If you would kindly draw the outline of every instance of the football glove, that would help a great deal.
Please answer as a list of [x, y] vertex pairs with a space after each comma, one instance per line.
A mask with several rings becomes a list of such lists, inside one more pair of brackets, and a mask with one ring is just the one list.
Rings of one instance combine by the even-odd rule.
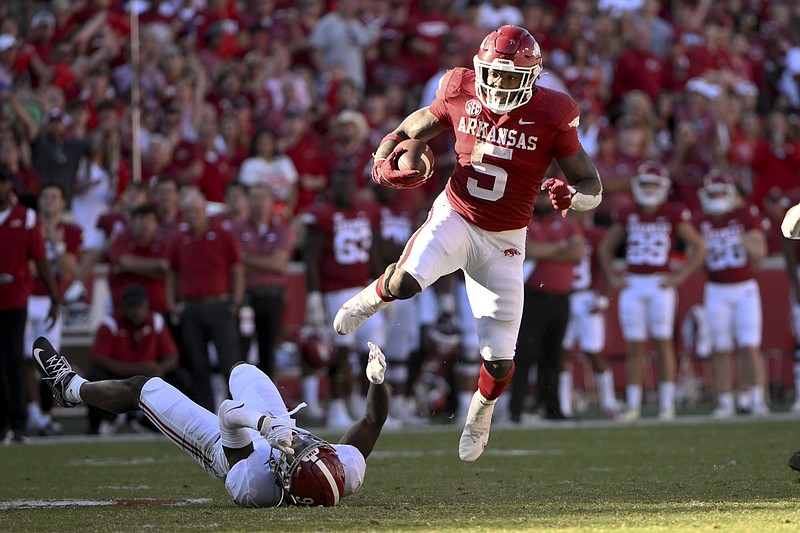
[[401, 189], [408, 189], [418, 187], [420, 183], [425, 181], [426, 177], [421, 175], [418, 170], [401, 170], [397, 168], [397, 160], [406, 150], [397, 147], [385, 158], [375, 158], [372, 170], [372, 179], [378, 184], [392, 188]]
[[552, 206], [557, 210], [562, 211], [568, 209], [571, 205], [573, 197], [577, 191], [574, 187], [570, 186], [562, 180], [557, 178], [549, 178], [542, 184], [541, 189], [548, 191]]
[[280, 421], [274, 417], [265, 416], [261, 424], [259, 431], [266, 439], [270, 446], [282, 452], [293, 455], [294, 451], [291, 446], [293, 438], [292, 432], [292, 428], [288, 425]]
[[371, 342], [368, 342], [369, 352], [368, 363], [366, 369], [366, 374], [370, 382], [379, 385], [383, 383], [386, 369], [386, 360], [384, 355], [379, 347]]

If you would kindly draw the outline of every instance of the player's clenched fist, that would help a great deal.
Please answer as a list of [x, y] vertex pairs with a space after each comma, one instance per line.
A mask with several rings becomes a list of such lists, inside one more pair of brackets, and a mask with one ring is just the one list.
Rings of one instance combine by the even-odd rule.
[[541, 189], [548, 191], [551, 202], [553, 206], [556, 210], [567, 210], [571, 205], [573, 196], [575, 195], [576, 191], [575, 187], [570, 186], [562, 180], [557, 178], [550, 178], [542, 183]]

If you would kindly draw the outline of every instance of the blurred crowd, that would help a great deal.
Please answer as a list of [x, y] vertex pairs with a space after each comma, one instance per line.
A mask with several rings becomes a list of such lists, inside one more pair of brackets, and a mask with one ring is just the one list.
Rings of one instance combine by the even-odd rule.
[[[605, 197], [595, 216], [598, 224], [609, 225], [612, 214], [633, 205], [630, 181], [641, 162], [662, 161], [673, 179], [671, 198], [699, 210], [698, 190], [710, 169], [720, 169], [734, 178], [744, 197], [774, 221], [768, 240], [770, 254], [781, 253], [780, 222], [786, 207], [800, 197], [800, 4], [786, 0], [597, 0], [295, 0], [52, 0], [48, 2], [3, 2], [0, 8], [0, 162], [9, 173], [16, 201], [39, 211], [39, 219], [59, 221], [44, 236], [62, 300], [85, 300], [95, 264], [109, 263], [112, 305], [102, 338], [92, 348], [93, 365], [107, 377], [141, 373], [169, 376], [203, 405], [214, 409], [210, 372], [226, 373], [257, 344], [262, 369], [275, 371], [275, 348], [281, 340], [325, 336], [318, 331], [286, 332], [280, 320], [286, 301], [307, 298], [286, 292], [287, 264], [321, 259], [312, 247], [328, 234], [305, 216], [325, 205], [346, 209], [352, 201], [373, 206], [376, 218], [363, 247], [371, 255], [368, 276], [378, 275], [397, 254], [388, 243], [404, 244], [453, 168], [452, 138], [445, 133], [430, 142], [436, 156], [436, 175], [424, 187], [384, 197], [370, 185], [371, 154], [382, 137], [410, 112], [431, 102], [444, 69], [472, 65], [472, 57], [485, 34], [504, 23], [526, 27], [541, 45], [545, 71], [538, 84], [567, 92], [581, 105], [580, 138], [604, 180]], [[439, 336], [419, 335], [383, 347], [390, 359], [411, 361], [432, 342], [445, 352], [451, 349], [452, 324], [421, 303], [408, 330], [432, 323]], [[441, 402], [445, 387], [422, 355], [394, 378], [401, 396], [399, 418], [410, 418], [417, 402], [411, 382], [420, 374], [428, 380], [418, 395]], [[319, 407], [325, 400], [318, 377], [331, 362], [305, 358], [301, 395], [311, 405], [306, 412], [339, 428], [350, 424], [344, 402], [332, 416]], [[29, 418], [37, 431], [53, 427], [30, 386]], [[446, 369], [468, 383], [477, 373], [477, 352], [465, 364]], [[343, 271], [305, 265], [322, 277], [323, 293]], [[331, 396], [342, 401], [358, 397], [358, 382]], [[335, 354], [334, 393], [342, 383], [342, 362]], [[90, 431], [99, 431], [104, 415], [94, 413]], [[138, 348], [142, 335], [149, 339], [147, 360]], [[170, 331], [169, 342], [146, 337]], [[467, 340], [469, 317], [460, 323]], [[218, 355], [208, 359], [208, 344]]]

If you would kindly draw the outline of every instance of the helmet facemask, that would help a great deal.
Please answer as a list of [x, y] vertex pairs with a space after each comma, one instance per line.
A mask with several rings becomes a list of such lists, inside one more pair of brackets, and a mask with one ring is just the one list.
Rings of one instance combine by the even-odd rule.
[[706, 177], [704, 186], [698, 190], [698, 196], [701, 202], [702, 209], [706, 214], [713, 215], [722, 215], [733, 211], [736, 206], [737, 192], [736, 187], [731, 180], [715, 172]]
[[[510, 60], [495, 58], [491, 63], [480, 59], [477, 55], [473, 59], [476, 78], [475, 86], [477, 95], [484, 105], [494, 112], [500, 114], [504, 114], [527, 103], [532, 98], [534, 83], [542, 69], [540, 64], [532, 67], [518, 67]], [[489, 70], [505, 72], [513, 72], [521, 76], [519, 87], [511, 89], [502, 89], [491, 86], [488, 82]]]
[[668, 198], [671, 182], [669, 178], [655, 174], [643, 174], [635, 177], [631, 182], [633, 198], [638, 205], [646, 207], [653, 207], [665, 203]]

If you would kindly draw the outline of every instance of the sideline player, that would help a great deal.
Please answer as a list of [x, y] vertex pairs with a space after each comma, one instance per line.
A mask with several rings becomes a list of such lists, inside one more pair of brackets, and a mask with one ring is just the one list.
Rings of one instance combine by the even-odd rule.
[[698, 192], [703, 214], [695, 214], [695, 223], [706, 242], [705, 267], [708, 277], [704, 287], [704, 314], [710, 330], [713, 348], [712, 367], [718, 395], [717, 406], [712, 413], [713, 417], [723, 419], [733, 417], [736, 412], [734, 402], [732, 357], [734, 349], [738, 349], [743, 356], [739, 370], [739, 380], [750, 385], [746, 392], [750, 397], [749, 402], [754, 416], [764, 416], [770, 413], [765, 401], [766, 370], [761, 351], [762, 335], [762, 312], [761, 293], [753, 271], [768, 252], [766, 232], [769, 228], [769, 221], [760, 216], [756, 207], [740, 205], [733, 179], [713, 169], [704, 179], [704, 185]]
[[349, 429], [338, 444], [332, 445], [297, 427], [273, 382], [257, 367], [241, 362], [230, 371], [229, 385], [232, 399], [223, 401], [216, 416], [197, 404], [160, 378], [139, 376], [121, 380], [88, 381], [74, 372], [66, 358], [58, 354], [43, 336], [34, 341], [33, 356], [43, 380], [50, 388], [57, 402], [64, 407], [73, 407], [81, 402], [118, 413], [139, 409], [166, 436], [190, 455], [213, 477], [223, 482], [234, 502], [243, 507], [273, 507], [285, 503], [299, 505], [334, 506], [344, 497], [357, 492], [363, 483], [366, 466], [365, 461], [376, 443], [388, 413], [389, 387], [383, 384], [386, 367], [385, 357], [378, 346], [369, 343], [370, 353], [366, 371], [370, 383], [364, 417]]
[[[342, 306], [334, 320], [334, 330], [346, 336], [395, 299], [410, 299], [441, 277], [459, 269], [463, 270], [472, 312], [476, 319], [480, 353], [483, 363], [459, 444], [459, 456], [465, 462], [477, 461], [487, 444], [495, 402], [512, 378], [515, 348], [523, 306], [523, 265], [527, 226], [538, 190], [547, 189], [555, 209], [588, 210], [601, 202], [602, 186], [597, 171], [578, 140], [579, 105], [564, 93], [535, 86], [542, 69], [542, 54], [538, 43], [525, 28], [505, 25], [487, 35], [474, 58], [474, 70], [455, 68], [444, 73], [432, 105], [416, 110], [382, 140], [374, 155], [373, 180], [388, 187], [407, 188], [419, 185], [427, 178], [412, 170], [397, 170], [396, 162], [403, 149], [396, 148], [401, 141], [411, 138], [427, 141], [450, 127], [454, 130], [457, 161], [444, 190], [434, 202], [426, 221], [412, 236], [397, 263], [390, 264], [385, 273]], [[569, 183], [553, 178], [541, 183], [555, 158]]]
[[[645, 359], [648, 338], [652, 339], [659, 358], [659, 419], [672, 420], [675, 416], [675, 389], [676, 361], [674, 339], [675, 314], [677, 303], [677, 288], [702, 264], [705, 247], [703, 239], [691, 223], [689, 210], [680, 205], [667, 202], [671, 181], [666, 168], [658, 162], [648, 161], [640, 166], [637, 174], [632, 180], [632, 191], [636, 206], [614, 214], [614, 221], [597, 250], [599, 262], [608, 287], [620, 289], [618, 305], [619, 320], [627, 351], [626, 371], [627, 379], [626, 392], [628, 411], [621, 416], [623, 421], [631, 422], [639, 419], [641, 411]], [[688, 248], [686, 261], [678, 271], [671, 271], [670, 256], [677, 239], [684, 241]], [[614, 253], [622, 243], [626, 244], [625, 259], [626, 271], [624, 275], [617, 274], [613, 265]]]

